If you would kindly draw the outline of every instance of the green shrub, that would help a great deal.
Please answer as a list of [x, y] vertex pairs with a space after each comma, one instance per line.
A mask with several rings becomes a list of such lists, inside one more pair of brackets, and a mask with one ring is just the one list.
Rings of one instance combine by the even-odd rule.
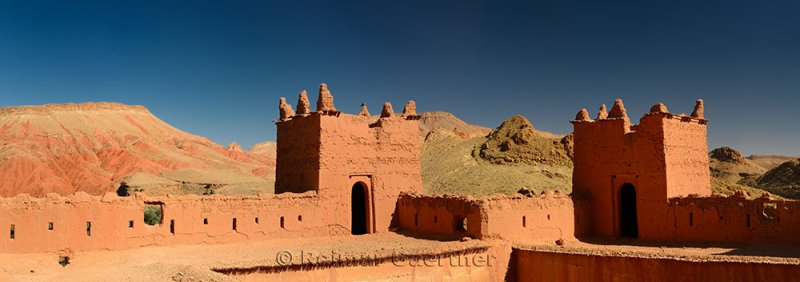
[[159, 205], [147, 205], [149, 206], [145, 206], [144, 213], [144, 222], [149, 225], [156, 225], [161, 223], [162, 217], [162, 207]]

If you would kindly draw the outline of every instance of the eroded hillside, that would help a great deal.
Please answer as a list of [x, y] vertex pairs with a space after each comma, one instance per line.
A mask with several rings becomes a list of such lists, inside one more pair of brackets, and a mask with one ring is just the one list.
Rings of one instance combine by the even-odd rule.
[[39, 196], [49, 193], [70, 194], [76, 191], [83, 191], [93, 194], [116, 191], [122, 186], [132, 191], [146, 191], [150, 193], [202, 193], [247, 194], [271, 192], [274, 175], [274, 162], [266, 162], [232, 146], [229, 150], [205, 138], [181, 131], [162, 121], [141, 106], [130, 106], [113, 103], [85, 103], [11, 107], [0, 109], [0, 179], [0, 195], [8, 197], [23, 193]]
[[785, 162], [768, 171], [757, 179], [756, 182], [757, 187], [761, 188], [770, 192], [784, 197], [793, 198], [800, 198], [800, 158]]
[[[766, 191], [777, 197], [800, 198], [800, 176], [795, 164], [797, 160], [791, 157], [770, 155], [743, 157], [739, 151], [729, 147], [721, 147], [713, 150], [709, 153], [712, 187], [715, 193], [730, 195], [739, 190], [747, 192], [751, 196], [759, 196]], [[788, 162], [778, 163], [788, 158]]]
[[498, 193], [511, 194], [523, 189], [528, 189], [538, 193], [545, 190], [571, 191], [571, 162], [568, 157], [566, 147], [556, 135], [536, 130], [523, 116], [514, 116], [486, 136], [466, 137], [445, 129], [434, 130], [425, 137], [422, 149], [423, 183], [426, 192], [436, 194], [444, 193], [479, 196]]

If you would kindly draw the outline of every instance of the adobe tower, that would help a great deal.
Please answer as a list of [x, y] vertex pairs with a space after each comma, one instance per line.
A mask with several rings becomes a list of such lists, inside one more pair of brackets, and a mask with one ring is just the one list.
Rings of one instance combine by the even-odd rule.
[[709, 161], [707, 153], [706, 121], [703, 115], [703, 101], [699, 99], [691, 116], [671, 114], [663, 103], [656, 104], [640, 120], [638, 125], [631, 124], [622, 101], [618, 99], [607, 115], [603, 104], [596, 120], [592, 120], [585, 109], [580, 110], [574, 121], [574, 154], [573, 195], [589, 200], [589, 230], [594, 235], [610, 237], [656, 238], [667, 221], [668, 199], [692, 195], [707, 196], [711, 194], [710, 184]]
[[282, 116], [277, 122], [277, 159], [275, 193], [316, 191], [318, 195], [333, 205], [348, 204], [353, 234], [360, 234], [389, 230], [398, 195], [402, 192], [421, 192], [422, 186], [420, 160], [420, 141], [418, 135], [418, 118], [413, 101], [408, 103], [402, 115], [393, 114], [390, 103], [385, 104], [380, 118], [374, 119], [369, 116], [366, 106], [362, 104], [362, 114], [352, 115], [338, 111], [334, 105], [334, 99], [326, 84], [320, 85], [316, 111], [311, 112], [306, 91], [300, 93], [296, 114], [285, 101], [280, 104]]

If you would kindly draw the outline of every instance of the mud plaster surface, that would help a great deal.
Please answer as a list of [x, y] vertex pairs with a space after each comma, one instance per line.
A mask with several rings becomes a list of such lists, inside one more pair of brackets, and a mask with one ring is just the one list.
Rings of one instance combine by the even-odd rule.
[[[456, 252], [472, 253], [483, 252], [492, 246], [488, 241], [472, 240], [464, 242], [456, 241], [442, 241], [418, 239], [394, 233], [383, 233], [360, 236], [344, 236], [320, 238], [292, 239], [280, 239], [260, 242], [208, 245], [155, 246], [121, 251], [101, 251], [79, 252], [72, 255], [69, 266], [63, 267], [58, 264], [58, 255], [53, 253], [23, 254], [0, 254], [0, 281], [167, 281], [171, 280], [192, 281], [237, 281], [230, 277], [216, 272], [211, 269], [242, 269], [280, 266], [276, 259], [279, 252], [290, 252], [297, 258], [301, 252], [313, 254], [328, 254], [335, 252], [345, 258], [353, 257], [388, 258], [399, 255], [409, 256], [446, 254]], [[365, 267], [363, 272], [369, 272], [371, 268]]]
[[543, 252], [574, 254], [608, 257], [623, 257], [657, 259], [669, 259], [694, 262], [734, 262], [779, 264], [796, 265], [800, 268], [800, 246], [774, 245], [759, 244], [745, 245], [696, 244], [692, 245], [647, 243], [634, 240], [619, 240], [591, 239], [591, 242], [573, 241], [566, 242], [564, 246], [518, 243], [514, 245], [514, 249]]

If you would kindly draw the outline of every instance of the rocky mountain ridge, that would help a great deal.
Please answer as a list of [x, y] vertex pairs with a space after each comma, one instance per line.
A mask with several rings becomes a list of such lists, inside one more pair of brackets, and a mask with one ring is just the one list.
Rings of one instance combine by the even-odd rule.
[[[194, 186], [244, 184], [256, 190], [271, 191], [270, 178], [253, 174], [255, 170], [274, 170], [274, 164], [265, 163], [242, 152], [230, 151], [206, 138], [183, 132], [160, 120], [145, 107], [105, 103], [55, 104], [39, 106], [23, 106], [0, 108], [0, 180], [0, 196], [13, 196], [20, 193], [25, 193], [35, 196], [43, 196], [48, 193], [69, 194], [79, 191], [95, 194], [117, 191], [123, 181], [134, 190], [148, 190], [158, 193], [184, 193], [186, 186]], [[195, 182], [186, 175], [207, 175], [203, 182]]]

